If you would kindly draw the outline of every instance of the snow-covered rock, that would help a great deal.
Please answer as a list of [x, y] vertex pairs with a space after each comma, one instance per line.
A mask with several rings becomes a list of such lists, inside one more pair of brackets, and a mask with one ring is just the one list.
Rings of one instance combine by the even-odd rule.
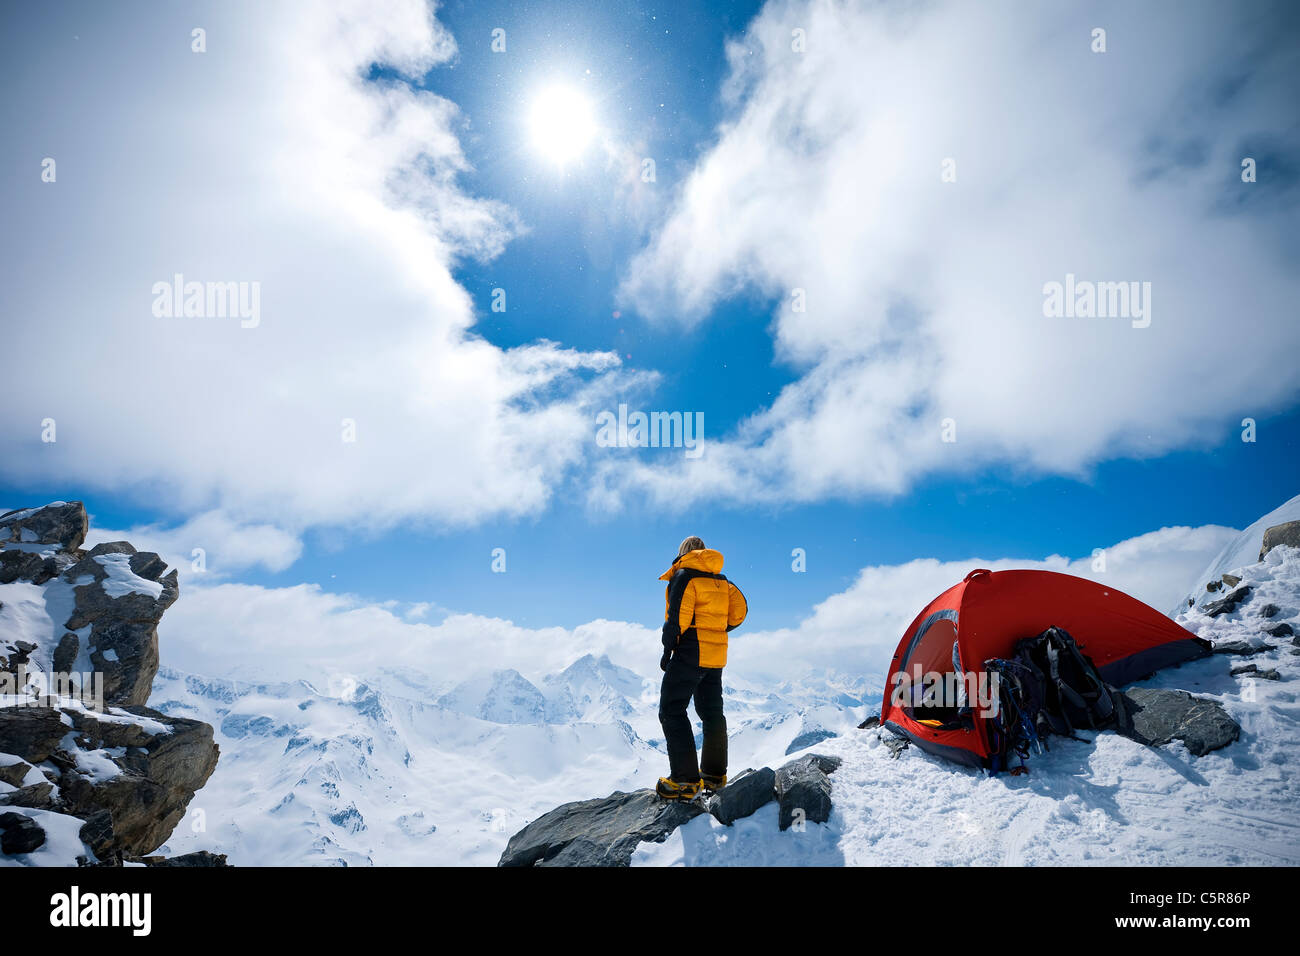
[[1191, 588], [1179, 606], [1172, 609], [1171, 614], [1176, 615], [1192, 604], [1204, 602], [1207, 585], [1222, 580], [1225, 572], [1238, 577], [1240, 570], [1262, 560], [1260, 552], [1263, 547], [1265, 533], [1269, 528], [1300, 520], [1300, 494], [1252, 523], [1227, 544], [1194, 581]]
[[127, 542], [104, 543], [87, 552], [80, 548], [89, 524], [81, 502], [55, 504], [0, 515], [0, 769], [0, 806], [33, 822], [20, 824], [24, 835], [39, 827], [49, 838], [39, 846], [0, 855], [0, 862], [72, 864], [85, 861], [113, 864], [155, 851], [184, 815], [189, 801], [211, 774], [218, 757], [211, 726], [145, 708], [158, 664], [157, 623], [177, 596], [177, 577], [155, 553], [139, 553]]

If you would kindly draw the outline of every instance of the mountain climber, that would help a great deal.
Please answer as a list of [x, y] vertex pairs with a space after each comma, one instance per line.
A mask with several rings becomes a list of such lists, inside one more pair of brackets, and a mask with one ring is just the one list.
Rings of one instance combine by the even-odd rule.
[[[659, 779], [656, 792], [666, 799], [693, 799], [702, 789], [716, 791], [725, 786], [727, 763], [727, 727], [723, 710], [722, 673], [727, 657], [728, 633], [745, 620], [748, 605], [741, 591], [720, 572], [724, 561], [722, 553], [706, 548], [700, 537], [690, 536], [681, 543], [678, 556], [660, 579], [668, 582], [665, 591], [666, 608], [662, 636], [664, 651], [660, 665], [663, 672], [659, 713], [669, 758], [671, 776]], [[692, 698], [703, 727], [702, 751], [698, 761], [693, 729], [686, 709]]]

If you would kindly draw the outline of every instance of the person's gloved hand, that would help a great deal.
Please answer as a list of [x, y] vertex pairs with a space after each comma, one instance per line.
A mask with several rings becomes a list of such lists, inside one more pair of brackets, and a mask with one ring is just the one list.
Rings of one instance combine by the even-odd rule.
[[661, 658], [660, 665], [661, 671], [666, 672], [667, 669], [672, 657], [672, 650], [666, 650]]

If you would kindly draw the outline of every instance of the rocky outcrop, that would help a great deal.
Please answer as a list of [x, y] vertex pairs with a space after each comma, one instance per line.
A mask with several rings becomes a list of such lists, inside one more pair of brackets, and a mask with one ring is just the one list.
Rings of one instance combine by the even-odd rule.
[[[74, 713], [75, 742], [85, 750], [107, 751], [119, 772], [104, 779], [65, 772], [61, 798], [68, 811], [81, 817], [105, 808], [111, 812], [115, 847], [128, 856], [142, 856], [162, 845], [184, 814], [190, 800], [215, 769], [218, 753], [211, 726], [194, 720], [169, 717], [144, 707], [123, 708], [123, 712], [146, 719], [146, 724], [99, 720], [94, 714]], [[52, 760], [58, 765], [66, 760], [57, 752]], [[76, 770], [75, 763], [64, 770]]]
[[[146, 706], [159, 662], [157, 625], [179, 594], [177, 576], [156, 553], [139, 552], [125, 541], [82, 548], [89, 524], [81, 502], [60, 503], [0, 515], [0, 585], [18, 583], [43, 587], [48, 624], [0, 615], [0, 677], [9, 689], [22, 691], [17, 705], [0, 708], [0, 806], [54, 811], [82, 819], [79, 836], [91, 855], [84, 861], [110, 865], [145, 856], [160, 847], [184, 815], [189, 802], [214, 771], [219, 754], [210, 725], [189, 719], [173, 718]], [[56, 675], [88, 672], [94, 679], [70, 685], [55, 686]], [[5, 841], [16, 846], [31, 840], [25, 823], [21, 834]]]
[[762, 807], [776, 799], [776, 773], [771, 768], [765, 767], [757, 770], [749, 769], [738, 775], [713, 797], [708, 809], [719, 822], [729, 826], [737, 820], [750, 816]]
[[641, 842], [661, 842], [677, 827], [703, 812], [703, 808], [693, 803], [665, 801], [648, 789], [630, 793], [616, 792], [605, 798], [565, 804], [545, 814], [512, 836], [498, 866], [628, 866], [634, 851]]
[[21, 509], [0, 514], [0, 546], [48, 544], [63, 552], [71, 552], [80, 548], [88, 532], [88, 517], [82, 501], [68, 502], [54, 502], [39, 508]]
[[1208, 616], [1214, 617], [1233, 612], [1250, 597], [1251, 589], [1248, 585], [1234, 590], [1221, 599], [1205, 605], [1200, 609]]
[[707, 811], [728, 827], [775, 800], [781, 803], [780, 829], [785, 830], [797, 821], [826, 822], [831, 809], [829, 774], [840, 766], [840, 758], [811, 754], [790, 762], [776, 771], [766, 767], [742, 772], [717, 793], [700, 800], [688, 802], [662, 800], [652, 789], [613, 793], [609, 797], [563, 804], [538, 818], [511, 837], [499, 861], [498, 866], [628, 866], [640, 842], [662, 842], [679, 826]]
[[1263, 561], [1266, 555], [1274, 548], [1282, 545], [1300, 548], [1300, 520], [1296, 520], [1270, 527], [1264, 533], [1258, 560]]
[[1117, 732], [1141, 743], [1151, 746], [1161, 746], [1180, 739], [1194, 756], [1200, 756], [1226, 746], [1240, 737], [1240, 727], [1216, 701], [1195, 697], [1185, 691], [1147, 688], [1131, 688], [1119, 694], [1122, 705], [1118, 710]]
[[779, 809], [778, 825], [781, 830], [786, 830], [795, 825], [801, 826], [807, 822], [825, 823], [829, 818], [832, 807], [829, 774], [839, 768], [839, 759], [812, 754], [782, 766], [775, 774], [775, 786]]
[[105, 698], [110, 704], [146, 704], [159, 663], [157, 625], [163, 614], [178, 597], [177, 571], [162, 577], [167, 565], [154, 553], [138, 553], [127, 541], [99, 544], [61, 575], [74, 586], [75, 608], [66, 623], [67, 631], [58, 648], [58, 655], [70, 664], [81, 650], [81, 639], [74, 633], [90, 625], [89, 635], [84, 639], [92, 668], [103, 675]]

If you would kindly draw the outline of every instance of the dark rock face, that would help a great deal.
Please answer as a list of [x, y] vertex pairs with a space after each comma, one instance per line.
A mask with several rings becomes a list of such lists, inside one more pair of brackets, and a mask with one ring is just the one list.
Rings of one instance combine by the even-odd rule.
[[61, 712], [48, 707], [24, 706], [0, 709], [0, 751], [19, 756], [29, 763], [38, 764], [49, 758], [71, 728], [64, 724]]
[[1265, 629], [1265, 633], [1275, 637], [1288, 637], [1294, 635], [1294, 631], [1291, 625], [1284, 622]]
[[13, 511], [0, 515], [0, 545], [11, 543], [36, 543], [57, 546], [58, 550], [73, 551], [80, 548], [88, 531], [88, 517], [82, 501], [69, 502], [57, 502], [38, 508]]
[[84, 817], [85, 821], [79, 831], [79, 837], [92, 851], [101, 862], [112, 860], [121, 863], [121, 851], [116, 847], [112, 815], [108, 809], [95, 810]]
[[769, 768], [765, 767], [758, 770], [745, 770], [732, 780], [708, 802], [708, 810], [720, 823], [730, 826], [737, 820], [751, 815], [763, 806], [775, 799], [776, 773]]
[[662, 842], [675, 828], [704, 812], [697, 804], [675, 801], [664, 801], [649, 789], [630, 793], [616, 792], [605, 798], [569, 803], [548, 812], [522, 829], [511, 838], [498, 866], [628, 866], [634, 851], [641, 842]]
[[1133, 688], [1118, 694], [1122, 702], [1116, 728], [1120, 734], [1150, 746], [1162, 746], [1176, 739], [1182, 740], [1193, 755], [1200, 756], [1226, 746], [1239, 738], [1240, 728], [1217, 702], [1193, 696], [1183, 691], [1146, 688]]
[[1300, 519], [1271, 527], [1264, 532], [1259, 560], [1263, 561], [1265, 557], [1273, 548], [1283, 545], [1300, 548]]
[[1280, 610], [1277, 605], [1270, 603], [1259, 609], [1259, 616], [1267, 619], [1276, 616]]
[[[828, 820], [832, 809], [830, 781], [821, 762], [833, 759], [811, 755], [784, 765], [775, 772], [776, 794], [779, 804], [779, 828], [784, 831], [797, 823], [810, 822], [823, 823]], [[837, 759], [833, 767], [839, 765]]]
[[1215, 617], [1235, 611], [1237, 607], [1249, 598], [1251, 589], [1248, 585], [1234, 590], [1220, 600], [1203, 606], [1201, 610], [1210, 617]]
[[0, 552], [0, 584], [7, 584], [19, 579], [29, 580], [37, 584], [42, 584], [60, 573], [60, 568], [55, 558], [42, 556], [31, 551], [5, 550]]
[[30, 853], [42, 846], [46, 840], [45, 831], [29, 816], [10, 811], [0, 814], [0, 853], [11, 855]]
[[222, 854], [214, 854], [205, 850], [201, 850], [173, 857], [146, 857], [141, 861], [151, 867], [229, 867], [226, 855]]

